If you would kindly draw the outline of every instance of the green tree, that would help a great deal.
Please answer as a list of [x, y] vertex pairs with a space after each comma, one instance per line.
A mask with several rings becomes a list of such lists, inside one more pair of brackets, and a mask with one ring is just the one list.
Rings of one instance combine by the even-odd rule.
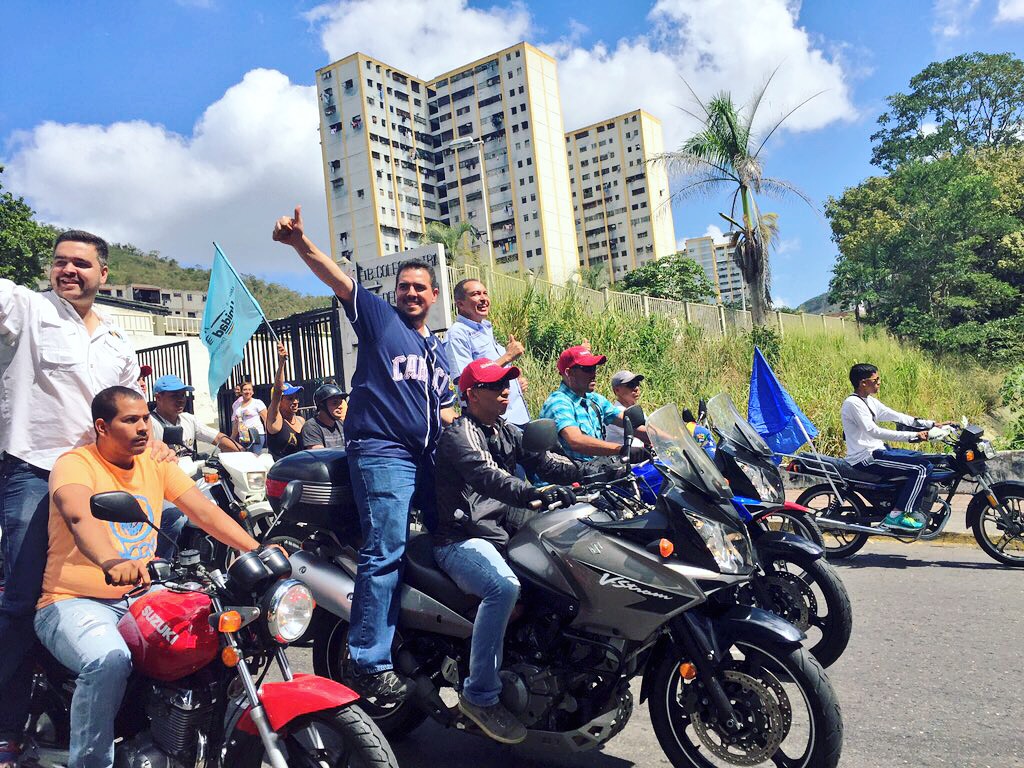
[[716, 295], [716, 287], [699, 264], [691, 258], [680, 252], [664, 258], [653, 260], [638, 268], [630, 271], [615, 286], [628, 293], [643, 294], [655, 297], [680, 301], [702, 301]]
[[[6, 278], [23, 285], [34, 287], [37, 280], [44, 275], [44, 266], [50, 257], [57, 232], [54, 228], [34, 221], [34, 212], [23, 199], [3, 190], [0, 183], [0, 278]], [[0, 166], [0, 174], [4, 168]]]
[[469, 221], [460, 221], [450, 227], [440, 222], [428, 222], [424, 238], [427, 243], [439, 243], [444, 246], [446, 257], [454, 264], [478, 263], [478, 259], [470, 243], [471, 239], [475, 241], [478, 235], [474, 226]]
[[805, 99], [776, 122], [761, 136], [756, 134], [753, 126], [760, 106], [775, 73], [767, 79], [747, 110], [735, 105], [730, 94], [723, 92], [704, 103], [694, 94], [701, 114], [682, 111], [701, 122], [700, 130], [684, 142], [678, 151], [665, 154], [655, 159], [682, 173], [685, 182], [677, 195], [707, 194], [723, 189], [731, 193], [730, 221], [736, 221], [739, 207], [738, 232], [733, 235], [737, 263], [745, 280], [750, 287], [752, 320], [757, 326], [768, 322], [769, 294], [769, 244], [771, 237], [756, 200], [762, 193], [774, 197], [796, 196], [811, 205], [809, 198], [786, 180], [764, 176], [760, 155], [766, 143], [790, 115], [813, 98]]
[[1024, 139], [1024, 62], [1009, 53], [989, 54], [974, 52], [931, 64], [911, 79], [909, 92], [895, 94], [887, 98], [889, 109], [878, 118], [879, 130], [871, 136], [873, 147], [872, 163], [890, 172], [903, 163], [916, 159], [936, 158], [959, 153], [971, 148], [1018, 146]]
[[826, 211], [840, 252], [830, 285], [830, 300], [863, 312], [869, 321], [880, 322], [897, 334], [938, 350], [975, 354], [990, 359], [1011, 360], [1024, 354], [1024, 314], [1021, 307], [1024, 267], [1024, 148], [978, 151], [931, 161], [908, 161], [887, 177], [874, 177], [828, 201]]

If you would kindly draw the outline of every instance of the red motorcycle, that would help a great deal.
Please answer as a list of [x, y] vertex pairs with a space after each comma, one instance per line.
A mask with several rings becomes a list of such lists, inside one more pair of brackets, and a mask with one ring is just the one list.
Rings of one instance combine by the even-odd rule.
[[[340, 683], [311, 674], [292, 674], [284, 649], [307, 630], [315, 605], [309, 589], [291, 576], [291, 563], [278, 547], [242, 554], [224, 573], [204, 568], [196, 551], [181, 552], [173, 563], [156, 559], [148, 565], [152, 582], [164, 586], [137, 599], [117, 626], [132, 655], [133, 670], [116, 723], [116, 768], [195, 768], [199, 766], [356, 766], [360, 768], [398, 766], [393, 752], [376, 725], [355, 703], [358, 695]], [[74, 676], [51, 658], [42, 661], [34, 685], [28, 734], [42, 765], [66, 763]], [[91, 497], [92, 515], [101, 520], [125, 524], [149, 524], [136, 499], [124, 492], [109, 492]], [[262, 682], [275, 665], [281, 680]]]

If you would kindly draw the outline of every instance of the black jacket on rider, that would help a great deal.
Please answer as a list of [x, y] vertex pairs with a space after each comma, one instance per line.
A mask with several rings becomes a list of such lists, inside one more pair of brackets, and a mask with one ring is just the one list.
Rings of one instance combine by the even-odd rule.
[[516, 465], [520, 464], [531, 474], [556, 484], [569, 484], [579, 479], [584, 465], [553, 452], [527, 453], [522, 446], [522, 430], [499, 417], [493, 427], [485, 426], [465, 411], [441, 434], [435, 456], [437, 507], [439, 522], [434, 532], [434, 545], [443, 545], [474, 538], [483, 538], [502, 551], [510, 538], [503, 525], [510, 512], [519, 512], [537, 497], [536, 487], [514, 475]]

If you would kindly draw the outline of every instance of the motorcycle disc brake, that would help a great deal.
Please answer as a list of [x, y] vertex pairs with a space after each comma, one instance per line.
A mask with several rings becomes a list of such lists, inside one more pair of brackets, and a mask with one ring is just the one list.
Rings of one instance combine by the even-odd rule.
[[[723, 686], [738, 715], [744, 720], [744, 732], [735, 736], [722, 733], [717, 724], [705, 722], [700, 711], [693, 714], [691, 720], [698, 739], [714, 755], [735, 765], [756, 765], [770, 760], [788, 733], [791, 714], [784, 691], [773, 691], [763, 682], [740, 670], [724, 670]], [[780, 701], [787, 701], [787, 712], [784, 716]]]
[[767, 589], [772, 598], [772, 606], [762, 606], [798, 627], [802, 631], [806, 631], [810, 626], [810, 617], [817, 614], [817, 600], [812, 590], [799, 576], [785, 571], [770, 571], [765, 578]]

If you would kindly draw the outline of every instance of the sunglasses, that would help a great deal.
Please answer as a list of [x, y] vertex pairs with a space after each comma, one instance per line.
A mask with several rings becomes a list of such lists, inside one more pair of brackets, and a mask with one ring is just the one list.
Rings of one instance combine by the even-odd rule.
[[509, 387], [507, 380], [500, 380], [500, 381], [477, 384], [473, 389], [482, 389], [496, 392], [500, 392]]
[[597, 369], [597, 364], [593, 365], [574, 365], [573, 367], [585, 373], [595, 373]]

